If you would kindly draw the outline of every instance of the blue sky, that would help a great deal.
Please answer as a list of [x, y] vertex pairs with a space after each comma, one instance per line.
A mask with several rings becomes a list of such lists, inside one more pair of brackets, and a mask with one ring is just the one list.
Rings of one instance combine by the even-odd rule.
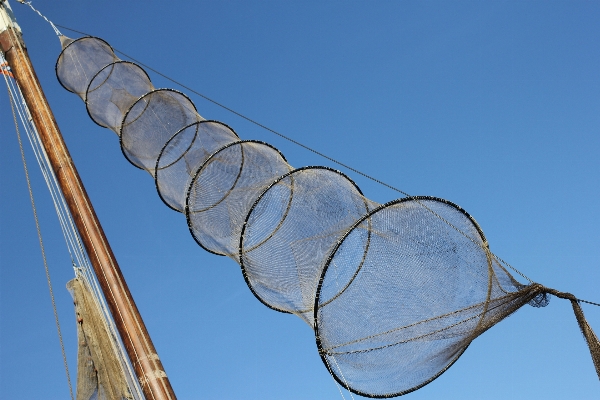
[[[104, 38], [111, 45], [237, 111], [413, 195], [441, 196], [460, 205], [478, 220], [494, 251], [536, 282], [600, 303], [600, 234], [598, 229], [600, 93], [599, 3], [591, 1], [390, 2], [283, 2], [267, 1], [90, 2], [74, 1], [32, 3], [54, 22]], [[80, 99], [59, 87], [53, 68], [61, 46], [48, 25], [29, 9], [13, 1], [11, 5], [24, 31], [30, 54], [66, 141], [179, 399], [331, 399], [341, 397], [317, 354], [313, 333], [301, 319], [269, 310], [253, 297], [234, 261], [202, 251], [189, 234], [184, 217], [162, 205], [149, 175], [131, 166], [122, 155], [115, 134], [92, 123]], [[0, 399], [65, 399], [69, 396], [7, 94], [0, 96]], [[554, 297], [545, 309], [525, 307], [475, 340], [456, 364], [434, 382], [406, 397], [414, 399], [458, 398], [462, 399], [597, 398], [598, 379], [569, 303]], [[71, 298], [63, 285], [74, 275], [49, 198], [30, 156], [34, 186], [71, 372], [76, 370], [76, 335]], [[261, 139], [279, 148], [293, 166], [335, 165], [291, 144], [188, 92], [203, 117], [226, 122], [244, 139]], [[399, 194], [346, 171], [369, 198], [382, 203], [397, 198]], [[600, 334], [600, 307], [583, 306], [588, 321]], [[155, 86], [181, 88], [150, 73]]]

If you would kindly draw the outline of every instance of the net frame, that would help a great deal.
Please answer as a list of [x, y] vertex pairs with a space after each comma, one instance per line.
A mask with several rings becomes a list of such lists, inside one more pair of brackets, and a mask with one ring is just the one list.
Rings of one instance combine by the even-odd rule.
[[[114, 71], [114, 67], [118, 64], [127, 64], [132, 65], [136, 67], [144, 73], [150, 85], [150, 90], [154, 89], [152, 85], [151, 79], [147, 72], [140, 66], [136, 63], [128, 61], [122, 60], [117, 60], [100, 69], [100, 70], [93, 75], [88, 84], [86, 91], [86, 96], [84, 101], [88, 115], [93, 122], [100, 126], [114, 131], [120, 137], [121, 126], [126, 116], [124, 113], [119, 125], [115, 128], [119, 129], [115, 131], [112, 126], [106, 126], [96, 120], [92, 113], [90, 109], [89, 101], [88, 97], [90, 92], [91, 86], [95, 79], [107, 68], [111, 67], [113, 69], [105, 78], [103, 82], [96, 86], [95, 90], [96, 90], [109, 80]], [[129, 109], [131, 109], [136, 102], [140, 100], [140, 96], [138, 99], [132, 103]]]
[[[80, 43], [86, 40], [96, 40], [101, 42], [109, 48], [112, 53], [113, 61], [117, 61], [118, 59], [111, 45], [103, 39], [93, 36], [85, 36], [73, 40], [62, 48], [61, 52], [58, 57], [55, 66], [55, 73], [58, 81], [61, 86], [68, 91], [77, 95], [81, 97], [81, 94], [73, 90], [65, 85], [61, 79], [61, 75], [59, 71], [60, 67], [62, 63], [61, 61], [70, 47], [75, 46]], [[85, 101], [85, 96], [81, 99]], [[85, 95], [85, 91], [81, 92]]]
[[[491, 298], [491, 293], [494, 274], [493, 267], [493, 258], [489, 249], [488, 243], [482, 230], [474, 218], [461, 207], [447, 200], [431, 196], [412, 196], [398, 199], [383, 204], [369, 212], [355, 223], [340, 239], [332, 250], [326, 261], [320, 276], [315, 298], [313, 321], [316, 345], [320, 356], [323, 363], [336, 382], [346, 389], [355, 394], [370, 398], [390, 398], [404, 395], [420, 389], [435, 380], [450, 368], [464, 353], [472, 341], [485, 330], [478, 329], [483, 325]], [[381, 394], [376, 394], [363, 391], [350, 385], [344, 377], [338, 375], [326, 357], [326, 352], [319, 331], [319, 309], [330, 303], [347, 289], [355, 279], [358, 273], [354, 274], [349, 283], [335, 296], [320, 305], [321, 291], [325, 277], [333, 259], [345, 240], [351, 233], [365, 221], [370, 220], [372, 216], [382, 210], [409, 201], [416, 201], [435, 215], [435, 213], [422, 204], [422, 201], [436, 201], [452, 207], [463, 214], [473, 224], [483, 243], [482, 249], [486, 252], [488, 276], [488, 288], [484, 308], [480, 315], [479, 320], [472, 334], [468, 337], [466, 345], [437, 373], [423, 382], [411, 388], [397, 392]]]
[[[281, 152], [271, 144], [258, 140], [242, 140], [230, 143], [222, 147], [216, 151], [209, 157], [205, 161], [197, 170], [188, 187], [186, 197], [185, 214], [188, 227], [191, 235], [199, 246], [210, 253], [222, 256], [230, 256], [227, 254], [219, 253], [208, 248], [203, 244], [194, 231], [193, 223], [191, 215], [193, 213], [199, 213], [215, 207], [225, 200], [234, 189], [236, 186], [242, 174], [244, 166], [244, 143], [253, 143], [266, 146], [272, 149], [281, 157], [283, 161], [287, 163], [287, 160]], [[233, 146], [240, 146], [241, 158], [238, 173], [232, 185], [224, 195], [216, 202], [210, 206], [200, 210], [190, 210], [190, 200], [193, 188], [195, 183], [207, 165], [209, 165], [219, 154]]]
[[[200, 121], [202, 118], [198, 113], [195, 105], [191, 99], [184, 93], [178, 90], [170, 88], [160, 88], [158, 89], [154, 89], [145, 94], [132, 104], [124, 115], [120, 128], [118, 136], [119, 136], [119, 143], [124, 157], [134, 166], [139, 169], [145, 170], [151, 173], [148, 169], [135, 163], [128, 154], [127, 148], [124, 142], [124, 129], [137, 121], [143, 116], [151, 105], [151, 101], [147, 101], [143, 108], [133, 120], [128, 121], [128, 117], [137, 104], [156, 93], [168, 92], [169, 93], [174, 93], [186, 99], [194, 110], [188, 110], [194, 112], [198, 119], [194, 122]], [[176, 130], [177, 133], [181, 128]]]
[[[279, 177], [268, 186], [264, 190], [257, 198], [247, 214], [241, 230], [239, 244], [239, 262], [245, 282], [252, 293], [262, 304], [275, 311], [288, 314], [300, 314], [312, 311], [312, 309], [290, 311], [271, 305], [258, 294], [251, 283], [244, 259], [244, 253], [251, 251], [259, 247], [275, 235], [283, 224], [289, 213], [292, 204], [294, 193], [294, 174], [307, 170], [326, 170], [337, 174], [346, 179], [356, 190], [360, 196], [364, 197], [364, 195], [359, 187], [352, 179], [342, 172], [333, 168], [325, 166], [307, 166], [295, 169]], [[278, 224], [272, 232], [265, 238], [257, 244], [248, 249], [244, 249], [244, 244], [246, 229], [253, 212], [267, 193], [280, 182], [288, 177], [291, 179], [289, 200], [284, 213]], [[357, 271], [361, 268], [366, 258], [370, 242], [370, 230], [364, 252], [363, 258]], [[369, 203], [365, 197], [364, 203], [367, 214], [370, 208]]]
[[[154, 180], [158, 195], [166, 206], [175, 211], [185, 213], [185, 210], [180, 210], [172, 206], [163, 196], [160, 189], [159, 180], [159, 171], [166, 169], [180, 161], [194, 145], [195, 142], [198, 138], [198, 132], [201, 124], [206, 123], [213, 123], [221, 125], [228, 129], [241, 141], [237, 132], [225, 123], [215, 120], [203, 120], [201, 121], [197, 121], [183, 127], [178, 131], [166, 142], [161, 150], [157, 159], [154, 171]], [[173, 140], [181, 133], [195, 125], [196, 125], [195, 133], [188, 147], [184, 150], [180, 156], [170, 163], [164, 166], [160, 166], [161, 158], [171, 142]], [[188, 191], [189, 187], [193, 184], [193, 180], [198, 170], [216, 153], [212, 153], [203, 163], [196, 167], [195, 172], [191, 175], [192, 179], [189, 183], [187, 188], [185, 197], [187, 203]]]

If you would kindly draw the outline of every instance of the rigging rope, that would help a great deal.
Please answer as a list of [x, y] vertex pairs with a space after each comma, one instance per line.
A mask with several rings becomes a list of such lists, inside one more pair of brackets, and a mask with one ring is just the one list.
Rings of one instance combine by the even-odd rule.
[[[130, 366], [118, 340], [118, 335], [107, 306], [89, 260], [87, 256], [64, 197], [60, 189], [55, 175], [36, 129], [31, 120], [30, 114], [23, 99], [21, 102], [15, 102], [15, 107], [23, 126], [51, 196], [59, 221], [67, 249], [71, 257], [72, 263], [77, 277], [81, 277], [89, 284], [94, 300], [104, 316], [104, 326], [110, 332], [114, 347], [114, 352], [118, 354], [128, 372], [130, 386], [140, 400], [142, 397], [140, 390], [136, 384], [135, 375]], [[14, 80], [9, 80], [10, 88], [17, 98], [23, 98], [20, 89]]]
[[[74, 400], [73, 392], [68, 365], [64, 344], [59, 321], [57, 309], [53, 292], [50, 274], [48, 266], [39, 223], [32, 189], [28, 172], [27, 165], [20, 134], [14, 105], [15, 101], [7, 81], [9, 99], [14, 121], [22, 160], [30, 199], [34, 218], [39, 242], [46, 276], [50, 294], [57, 331], [67, 378], [71, 400]], [[9, 80], [8, 79], [5, 75], [5, 80]]]
[[[110, 335], [112, 349], [118, 356], [123, 374], [126, 378], [131, 395], [136, 399], [143, 399], [140, 384], [127, 357], [122, 343], [119, 339], [115, 324], [111, 316], [88, 257], [80, 238], [60, 187], [36, 128], [31, 119], [31, 115], [22, 95], [20, 87], [14, 79], [7, 80], [7, 76], [14, 78], [9, 70], [6, 61], [0, 52], [2, 63], [2, 71], [10, 92], [12, 88], [14, 96], [20, 98], [20, 102], [11, 103], [11, 106], [15, 106], [20, 118], [43, 176], [49, 189], [75, 272], [76, 276], [85, 279], [91, 288], [93, 300], [103, 315], [103, 323]], [[13, 30], [9, 30], [12, 45], [24, 51], [20, 40]], [[22, 4], [28, 4], [32, 9], [50, 23], [57, 35], [61, 35], [52, 22], [44, 16], [30, 4], [20, 0]], [[34, 85], [33, 89], [41, 92], [40, 86]], [[74, 254], [77, 262], [72, 259]], [[32, 85], [27, 80], [26, 85]], [[46, 104], [41, 105], [46, 109]], [[69, 379], [69, 387], [71, 383]]]
[[57, 36], [61, 36], [62, 34], [57, 28], [53, 22], [43, 15], [40, 11], [33, 7], [32, 2], [30, 1], [26, 2], [23, 0], [17, 0], [19, 3], [27, 5], [35, 12], [47, 22], [50, 24]]

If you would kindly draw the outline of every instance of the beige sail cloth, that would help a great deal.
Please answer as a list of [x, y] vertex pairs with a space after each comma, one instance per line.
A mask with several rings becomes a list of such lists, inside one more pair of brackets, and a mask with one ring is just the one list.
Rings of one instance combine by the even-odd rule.
[[114, 350], [110, 334], [97, 302], [94, 298], [87, 284], [81, 276], [68, 282], [67, 287], [74, 299], [78, 337], [78, 362], [76, 400], [113, 400], [132, 399], [123, 371], [122, 364]]

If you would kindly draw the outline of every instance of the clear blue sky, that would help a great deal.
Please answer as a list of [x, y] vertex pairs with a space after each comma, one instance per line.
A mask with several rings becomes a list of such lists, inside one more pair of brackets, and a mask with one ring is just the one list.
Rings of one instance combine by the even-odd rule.
[[[56, 23], [100, 36], [117, 48], [238, 111], [411, 194], [444, 197], [460, 205], [479, 221], [493, 251], [539, 283], [600, 303], [600, 214], [598, 210], [600, 161], [600, 3], [593, 1], [400, 1], [364, 2], [190, 1], [168, 2], [79, 1], [41, 2], [32, 3]], [[341, 397], [317, 354], [313, 333], [299, 318], [271, 311], [254, 299], [234, 261], [206, 253], [194, 243], [182, 216], [162, 205], [149, 175], [131, 166], [123, 157], [115, 134], [92, 123], [80, 99], [59, 87], [53, 68], [61, 46], [48, 25], [28, 8], [11, 1], [38, 74], [81, 175], [178, 396], [182, 399], [333, 399]], [[6, 91], [0, 95], [0, 399], [67, 399], [68, 389]], [[452, 368], [428, 386], [406, 397], [413, 399], [597, 399], [598, 378], [568, 302], [555, 298], [543, 310], [526, 306], [478, 338]], [[76, 372], [76, 333], [71, 298], [63, 285], [74, 275], [48, 195], [30, 156], [34, 185], [71, 372]], [[264, 140], [279, 148], [293, 166], [318, 165], [335, 166], [254, 126], [190, 93], [201, 115], [230, 124], [242, 138]], [[350, 173], [367, 197], [382, 203], [399, 195]], [[600, 307], [583, 306], [589, 323], [600, 334]], [[178, 87], [151, 74], [156, 87]]]

